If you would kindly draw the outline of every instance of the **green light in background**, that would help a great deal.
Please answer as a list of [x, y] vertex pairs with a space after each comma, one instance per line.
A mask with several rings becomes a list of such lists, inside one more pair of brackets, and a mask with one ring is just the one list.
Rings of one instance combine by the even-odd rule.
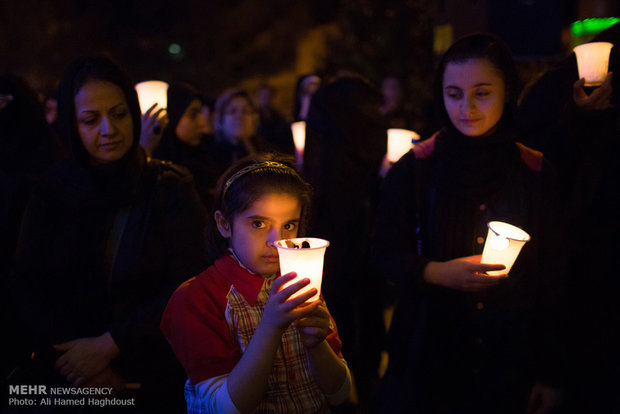
[[177, 56], [181, 54], [182, 53], [182, 49], [180, 45], [176, 43], [173, 43], [169, 45], [168, 51], [170, 55]]
[[574, 22], [571, 26], [571, 32], [572, 36], [577, 37], [582, 35], [591, 34], [597, 34], [611, 26], [619, 22], [620, 22], [620, 18], [616, 17], [607, 17], [605, 18], [590, 18]]

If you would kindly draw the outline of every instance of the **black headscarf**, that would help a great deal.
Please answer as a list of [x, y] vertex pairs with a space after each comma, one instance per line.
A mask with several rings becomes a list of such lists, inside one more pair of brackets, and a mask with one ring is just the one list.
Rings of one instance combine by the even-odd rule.
[[[93, 203], [114, 206], [125, 205], [131, 202], [137, 191], [139, 179], [145, 164], [145, 156], [139, 145], [141, 125], [141, 113], [137, 94], [129, 78], [117, 64], [108, 58], [97, 56], [82, 56], [74, 60], [65, 72], [59, 87], [58, 102], [58, 124], [61, 137], [66, 140], [70, 153], [71, 159], [59, 168], [58, 175], [64, 189], [68, 191], [76, 202]], [[133, 143], [127, 153], [118, 161], [101, 165], [93, 165], [90, 161], [90, 157], [81, 140], [77, 127], [75, 101], [75, 96], [86, 82], [94, 80], [107, 81], [120, 87], [126, 99], [133, 122]]]
[[176, 134], [176, 128], [188, 107], [194, 99], [203, 100], [202, 95], [199, 90], [189, 84], [182, 82], [174, 82], [169, 85], [167, 93], [167, 106], [166, 111], [169, 119], [169, 123], [164, 132], [160, 146], [153, 155], [157, 158], [178, 162], [177, 158], [184, 157], [184, 153], [192, 151], [192, 147], [179, 140]]
[[[463, 37], [453, 44], [441, 59], [434, 83], [434, 93], [438, 111], [445, 126], [436, 140], [434, 153], [439, 167], [436, 182], [441, 187], [475, 195], [495, 192], [504, 180], [517, 151], [516, 143], [516, 135], [513, 130], [513, 120], [520, 87], [513, 58], [509, 48], [499, 37], [485, 33], [477, 33]], [[463, 62], [471, 59], [486, 59], [501, 73], [505, 81], [506, 99], [501, 118], [490, 134], [479, 137], [470, 137], [464, 135], [454, 127], [445, 109], [443, 91], [443, 75], [448, 64], [452, 62]]]

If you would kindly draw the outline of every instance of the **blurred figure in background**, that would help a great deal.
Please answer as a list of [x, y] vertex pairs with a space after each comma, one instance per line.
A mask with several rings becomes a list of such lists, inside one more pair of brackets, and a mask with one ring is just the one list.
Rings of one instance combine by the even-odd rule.
[[51, 134], [45, 118], [44, 110], [35, 93], [21, 78], [3, 74], [0, 78], [0, 156], [2, 160], [0, 164], [0, 277], [4, 324], [8, 331], [5, 351], [3, 355], [5, 371], [5, 378], [20, 364], [29, 357], [22, 328], [16, 321], [7, 286], [9, 273], [13, 266], [20, 225], [23, 214], [33, 189], [44, 172], [50, 167], [52, 160]]
[[310, 234], [327, 239], [331, 243], [325, 259], [322, 291], [335, 319], [339, 321], [339, 331], [345, 345], [343, 352], [352, 370], [359, 392], [361, 404], [366, 404], [376, 391], [379, 356], [383, 345], [384, 326], [382, 322], [383, 292], [375, 272], [370, 269], [369, 248], [379, 190], [379, 169], [386, 150], [386, 123], [379, 110], [382, 95], [363, 77], [348, 75], [331, 79], [320, 88], [313, 97], [307, 120], [306, 150], [304, 156], [304, 174], [315, 190]]
[[259, 134], [264, 140], [270, 144], [273, 150], [290, 155], [295, 155], [295, 148], [290, 125], [279, 111], [274, 108], [272, 102], [274, 90], [269, 84], [261, 84], [256, 92], [256, 99], [259, 115]]
[[306, 74], [298, 77], [295, 89], [295, 103], [293, 111], [293, 116], [295, 121], [302, 121], [306, 119], [310, 106], [311, 101], [313, 94], [317, 91], [321, 84], [322, 80], [317, 74]]
[[536, 140], [559, 170], [559, 187], [566, 227], [570, 231], [567, 239], [568, 272], [566, 280], [568, 304], [564, 334], [571, 360], [567, 375], [566, 402], [562, 412], [573, 413], [620, 413], [620, 397], [617, 392], [620, 385], [620, 342], [618, 334], [620, 323], [620, 283], [617, 260], [620, 249], [620, 240], [617, 236], [620, 231], [620, 164], [617, 157], [620, 152], [620, 80], [620, 23], [617, 23], [596, 36], [592, 41], [613, 42], [609, 63], [609, 72], [603, 83], [597, 87], [584, 87], [584, 79], [579, 79], [575, 54], [571, 53], [564, 61], [541, 76], [521, 102], [521, 118], [535, 134]]
[[269, 149], [259, 134], [259, 117], [257, 107], [248, 92], [241, 89], [233, 88], [225, 91], [217, 98], [215, 109], [215, 136], [209, 147], [209, 151], [212, 155], [218, 176], [222, 174], [232, 163], [245, 156]]
[[208, 121], [204, 117], [202, 96], [198, 89], [189, 84], [182, 82], [172, 82], [169, 86], [167, 96], [167, 115], [169, 122], [163, 133], [161, 144], [153, 153], [154, 157], [163, 160], [168, 160], [188, 168], [193, 175], [198, 193], [205, 206], [210, 210], [216, 183], [218, 177], [213, 158], [209, 152], [210, 138], [205, 133], [208, 128]]
[[405, 106], [402, 83], [396, 76], [387, 76], [382, 81], [381, 86], [381, 90], [383, 97], [383, 102], [380, 107], [381, 112], [387, 120], [390, 128], [399, 128], [413, 130], [414, 126], [414, 113]]

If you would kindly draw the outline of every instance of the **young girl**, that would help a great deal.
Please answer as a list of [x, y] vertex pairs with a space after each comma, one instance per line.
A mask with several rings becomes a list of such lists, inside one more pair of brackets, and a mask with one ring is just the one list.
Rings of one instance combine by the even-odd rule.
[[[445, 127], [399, 160], [392, 168], [385, 180], [382, 206], [379, 214], [374, 251], [378, 266], [401, 292], [392, 323], [390, 359], [383, 402], [385, 412], [430, 413], [499, 413], [526, 412], [528, 405], [531, 412], [548, 412], [555, 395], [551, 386], [558, 349], [551, 348], [554, 327], [547, 308], [556, 305], [548, 289], [550, 273], [543, 270], [537, 258], [544, 243], [542, 209], [549, 193], [543, 172], [543, 156], [517, 143], [512, 133], [511, 118], [517, 95], [515, 68], [506, 46], [493, 35], [479, 34], [469, 36], [457, 42], [446, 52], [439, 66], [436, 91]], [[484, 272], [504, 269], [503, 265], [480, 263], [488, 222], [493, 220], [504, 221], [525, 229], [533, 238], [523, 249], [508, 277], [489, 277]]]
[[294, 299], [288, 297], [310, 282], [304, 278], [283, 289], [283, 285], [297, 276], [293, 272], [278, 277], [279, 267], [278, 254], [273, 244], [276, 240], [297, 237], [309, 202], [309, 187], [292, 166], [295, 160], [267, 154], [245, 158], [232, 165], [219, 180], [213, 226], [210, 233], [209, 252], [216, 263], [204, 272], [182, 284], [173, 295], [165, 311], [161, 326], [189, 377], [185, 390], [189, 413], [238, 413], [254, 412], [287, 413], [291, 412], [310, 413], [328, 412], [328, 404], [339, 404], [347, 398], [350, 390], [350, 373], [340, 352], [341, 344], [333, 321], [322, 299], [309, 304], [303, 303], [316, 293], [315, 289]]

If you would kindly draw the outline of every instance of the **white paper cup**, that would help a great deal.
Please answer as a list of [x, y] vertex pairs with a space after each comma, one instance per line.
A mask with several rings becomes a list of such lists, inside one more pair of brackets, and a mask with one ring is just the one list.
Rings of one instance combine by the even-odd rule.
[[[297, 272], [297, 277], [283, 286], [282, 289], [304, 278], [310, 278], [310, 284], [301, 289], [290, 297], [290, 299], [294, 298], [308, 291], [313, 288], [317, 288], [317, 293], [307, 301], [313, 301], [318, 300], [321, 289], [324, 257], [326, 249], [329, 244], [327, 240], [316, 238], [295, 238], [293, 239], [279, 240], [274, 243], [278, 251], [281, 275], [293, 272]], [[307, 242], [310, 247], [305, 249], [301, 247], [303, 242]], [[293, 247], [289, 247], [290, 243], [300, 246], [299, 248]]]
[[488, 271], [487, 274], [491, 276], [495, 276], [509, 273], [524, 244], [530, 240], [530, 235], [518, 227], [499, 221], [492, 221], [488, 223], [488, 232], [483, 251], [481, 263], [486, 264], [503, 264], [506, 269], [497, 271]]
[[387, 130], [388, 141], [387, 160], [393, 163], [397, 161], [413, 147], [413, 142], [419, 140], [420, 138], [419, 134], [411, 130], [395, 128], [391, 128]]
[[579, 76], [580, 79], [585, 78], [585, 86], [598, 86], [602, 84], [608, 73], [608, 68], [610, 52], [614, 44], [607, 42], [592, 42], [576, 46], [573, 50], [576, 54]]
[[157, 103], [160, 108], [167, 108], [167, 96], [168, 84], [165, 82], [152, 80], [154, 81], [147, 81], [141, 82], [135, 85], [139, 100], [140, 108], [143, 115], [153, 104]]

